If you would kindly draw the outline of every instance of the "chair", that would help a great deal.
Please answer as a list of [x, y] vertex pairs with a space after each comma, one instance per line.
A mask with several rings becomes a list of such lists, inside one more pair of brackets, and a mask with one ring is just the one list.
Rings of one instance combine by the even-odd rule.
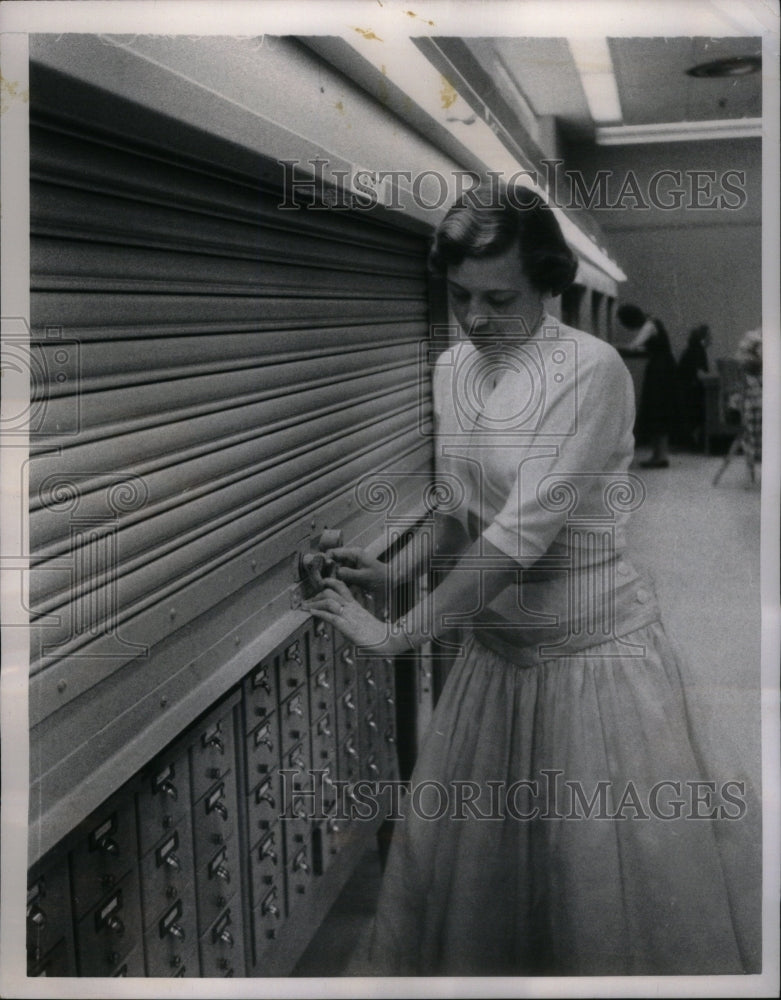
[[744, 373], [739, 361], [729, 358], [716, 359], [717, 374], [707, 374], [702, 377], [705, 407], [703, 448], [706, 455], [711, 454], [711, 439], [715, 437], [727, 438], [734, 442], [741, 429], [739, 405], [735, 406], [735, 401], [741, 399], [744, 389]]
[[[751, 484], [755, 483], [755, 463], [761, 461], [762, 411], [762, 383], [761, 374], [751, 374], [738, 362], [738, 376], [731, 369], [724, 379], [723, 398], [727, 416], [737, 414], [737, 430], [729, 449], [712, 481], [716, 486], [734, 456], [742, 452], [746, 461]], [[740, 381], [731, 381], [734, 377]]]

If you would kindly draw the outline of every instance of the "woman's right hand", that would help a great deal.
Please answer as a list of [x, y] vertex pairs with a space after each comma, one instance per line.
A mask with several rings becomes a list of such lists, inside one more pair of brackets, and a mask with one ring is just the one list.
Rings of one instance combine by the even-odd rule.
[[389, 566], [368, 554], [364, 549], [349, 547], [333, 548], [326, 552], [326, 558], [332, 560], [336, 565], [335, 576], [340, 580], [351, 586], [355, 586], [367, 591], [384, 600], [387, 595]]

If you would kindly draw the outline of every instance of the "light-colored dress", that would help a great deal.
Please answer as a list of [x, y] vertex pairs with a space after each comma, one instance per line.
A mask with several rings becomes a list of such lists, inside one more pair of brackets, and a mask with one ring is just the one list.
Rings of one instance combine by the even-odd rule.
[[678, 658], [660, 622], [652, 585], [635, 569], [625, 552], [626, 519], [644, 498], [642, 482], [630, 474], [634, 404], [630, 375], [613, 347], [546, 316], [530, 340], [493, 354], [481, 354], [466, 340], [441, 354], [434, 371], [438, 475], [450, 490], [450, 513], [473, 538], [481, 537], [519, 563], [519, 582], [484, 607], [475, 572], [476, 607], [467, 624], [463, 652], [450, 672], [412, 777], [404, 818], [394, 831], [372, 937], [371, 971], [387, 975], [562, 975], [739, 973], [756, 964], [756, 943], [739, 940], [739, 893], [730, 889], [717, 834], [725, 826], [727, 843], [747, 810], [739, 789], [704, 786], [703, 764], [690, 736]]

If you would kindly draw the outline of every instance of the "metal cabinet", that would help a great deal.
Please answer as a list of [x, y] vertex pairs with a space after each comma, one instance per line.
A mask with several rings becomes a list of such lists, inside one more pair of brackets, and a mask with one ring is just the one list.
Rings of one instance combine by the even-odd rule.
[[394, 682], [392, 663], [377, 659], [357, 658], [353, 647], [324, 625], [309, 621], [258, 663], [228, 695], [186, 729], [31, 871], [27, 910], [29, 975], [202, 977], [284, 975], [329, 908], [349, 869], [378, 823], [362, 823], [355, 811], [355, 781], [396, 776]]

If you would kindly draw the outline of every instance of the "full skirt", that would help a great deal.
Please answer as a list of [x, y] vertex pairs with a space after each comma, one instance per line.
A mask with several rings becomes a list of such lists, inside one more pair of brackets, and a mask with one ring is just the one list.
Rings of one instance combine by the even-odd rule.
[[702, 758], [690, 734], [678, 657], [660, 622], [625, 635], [621, 648], [613, 641], [524, 669], [470, 638], [450, 674], [434, 714], [390, 848], [370, 948], [370, 968], [377, 975], [500, 975], [725, 974], [756, 970], [758, 939], [741, 941], [740, 885], [730, 884], [729, 864], [745, 852], [747, 824], [758, 819], [745, 787], [707, 783]]

